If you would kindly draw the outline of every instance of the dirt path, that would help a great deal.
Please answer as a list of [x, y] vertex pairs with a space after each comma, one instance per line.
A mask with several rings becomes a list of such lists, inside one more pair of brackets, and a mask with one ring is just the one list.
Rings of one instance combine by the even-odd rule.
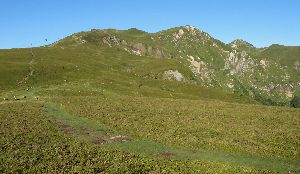
[[28, 63], [29, 65], [29, 73], [26, 75], [25, 76], [22, 80], [18, 82], [18, 85], [25, 83], [32, 75], [33, 77], [34, 71], [34, 70], [33, 66], [35, 62], [36, 57], [37, 58], [33, 51], [31, 49], [31, 54], [32, 58], [30, 62]]

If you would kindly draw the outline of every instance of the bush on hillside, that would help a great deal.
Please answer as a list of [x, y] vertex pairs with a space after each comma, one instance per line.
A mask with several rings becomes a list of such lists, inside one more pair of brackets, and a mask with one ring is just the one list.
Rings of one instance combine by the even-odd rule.
[[294, 93], [294, 97], [293, 98], [290, 102], [291, 107], [298, 108], [300, 108], [300, 90], [296, 90]]

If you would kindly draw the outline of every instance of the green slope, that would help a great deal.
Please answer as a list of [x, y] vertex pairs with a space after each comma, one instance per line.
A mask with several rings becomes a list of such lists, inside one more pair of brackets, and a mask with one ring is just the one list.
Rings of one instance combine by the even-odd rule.
[[[134, 56], [114, 48], [83, 47], [79, 46], [64, 49], [58, 48], [40, 48], [26, 49], [2, 51], [2, 54], [8, 56], [1, 58], [3, 68], [1, 74], [2, 81], [1, 90], [6, 92], [4, 97], [10, 98], [13, 97], [13, 93], [7, 93], [9, 89], [29, 90], [28, 91], [51, 86], [57, 87], [57, 93], [62, 92], [63, 85], [76, 85], [84, 90], [86, 85], [95, 90], [105, 90], [114, 93], [141, 96], [184, 98], [198, 99], [203, 98], [219, 99], [227, 101], [247, 103], [255, 103], [252, 99], [245, 97], [220, 91], [215, 89], [208, 88], [197, 85], [193, 78], [193, 74], [187, 67], [183, 66], [178, 61], [170, 59], [156, 59], [145, 57]], [[187, 79], [183, 82], [164, 80], [163, 75], [166, 70], [178, 70]], [[28, 75], [31, 70], [34, 71], [32, 75]], [[14, 69], [10, 69], [9, 66], [14, 66]], [[34, 56], [30, 55], [32, 50]], [[20, 62], [25, 62], [19, 66]]]
[[147, 33], [137, 29], [121, 30], [94, 30], [86, 32], [80, 32], [59, 41], [49, 46], [63, 48], [68, 47], [93, 45], [100, 48], [107, 47], [112, 47], [133, 55], [161, 58], [173, 59], [178, 61], [185, 67], [192, 71], [195, 81], [204, 86], [217, 88], [225, 91], [249, 96], [264, 104], [277, 105], [289, 105], [295, 91], [300, 88], [299, 81], [299, 72], [300, 62], [298, 61], [299, 51], [298, 47], [273, 46], [266, 48], [256, 48], [249, 43], [240, 39], [234, 41], [227, 45], [209, 35], [209, 34], [191, 26], [182, 26], [154, 33]]

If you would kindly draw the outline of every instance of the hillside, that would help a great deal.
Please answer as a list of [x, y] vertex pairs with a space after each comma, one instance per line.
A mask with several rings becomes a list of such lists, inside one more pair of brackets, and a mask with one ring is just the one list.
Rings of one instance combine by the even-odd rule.
[[300, 110], [295, 108], [261, 105], [263, 104], [288, 106], [294, 92], [299, 89], [299, 47], [273, 46], [266, 48], [256, 48], [245, 41], [239, 40], [226, 44], [213, 38], [209, 34], [191, 26], [182, 26], [154, 33], [148, 33], [134, 28], [127, 30], [94, 30], [76, 33], [52, 44], [41, 47], [17, 49], [0, 50], [0, 98], [1, 139], [0, 172], [5, 173], [59, 173], [63, 172], [86, 173], [218, 173], [299, 173], [300, 151]]
[[93, 30], [89, 32], [83, 32], [77, 33], [49, 46], [60, 47], [67, 47], [79, 45], [93, 45], [99, 47], [113, 47], [127, 52], [133, 55], [172, 59], [178, 61], [182, 66], [186, 67], [192, 71], [195, 82], [204, 86], [217, 88], [222, 90], [252, 97], [261, 103], [273, 105], [289, 105], [289, 101], [291, 100], [296, 89], [300, 88], [299, 63], [299, 53], [300, 47], [286, 47], [273, 45], [267, 48], [257, 48], [243, 40], [239, 39], [227, 45], [213, 38], [208, 34], [192, 26], [182, 26], [155, 33], [147, 33], [136, 29], [122, 30]]

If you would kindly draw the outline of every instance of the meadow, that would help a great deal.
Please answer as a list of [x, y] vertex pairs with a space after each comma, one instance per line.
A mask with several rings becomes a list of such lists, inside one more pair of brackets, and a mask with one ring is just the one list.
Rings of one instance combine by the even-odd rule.
[[[295, 108], [270, 106], [262, 105], [250, 97], [226, 92], [213, 88], [204, 87], [195, 82], [192, 72], [175, 59], [162, 59], [131, 55], [115, 48], [101, 48], [91, 45], [74, 47], [47, 47], [24, 49], [0, 50], [0, 97], [4, 99], [0, 103], [1, 131], [0, 173], [59, 173], [63, 172], [114, 173], [300, 173], [300, 110]], [[163, 79], [163, 72], [167, 70], [179, 70], [188, 80], [181, 82]]]

